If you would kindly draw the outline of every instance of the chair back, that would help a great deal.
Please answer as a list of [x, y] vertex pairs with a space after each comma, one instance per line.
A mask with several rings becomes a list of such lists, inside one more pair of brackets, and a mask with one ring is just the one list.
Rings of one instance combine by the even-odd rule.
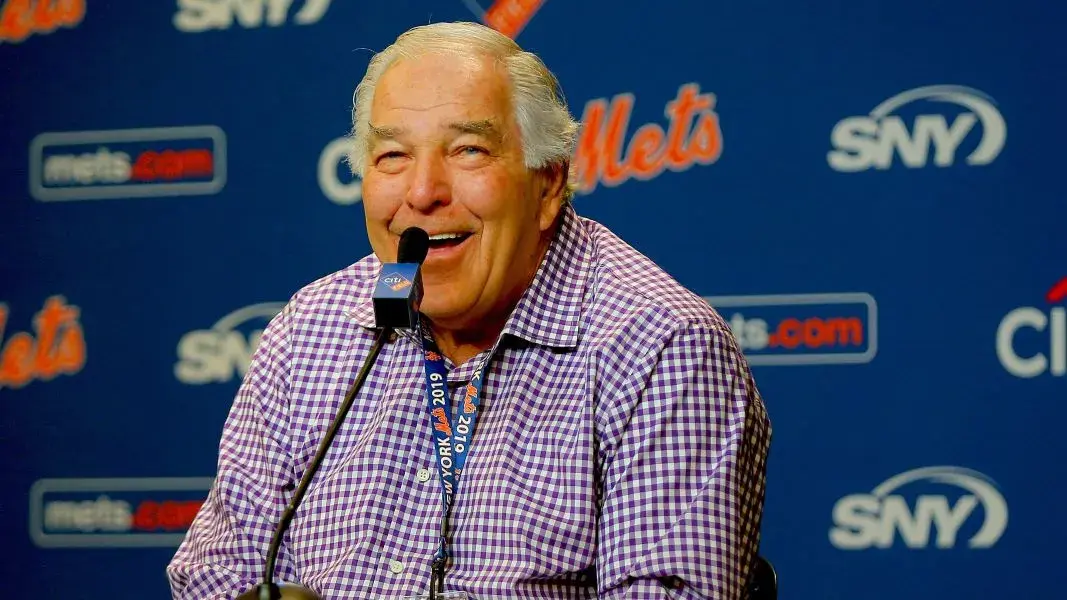
[[754, 563], [749, 585], [749, 600], [777, 600], [777, 574], [772, 564], [764, 557], [757, 555]]

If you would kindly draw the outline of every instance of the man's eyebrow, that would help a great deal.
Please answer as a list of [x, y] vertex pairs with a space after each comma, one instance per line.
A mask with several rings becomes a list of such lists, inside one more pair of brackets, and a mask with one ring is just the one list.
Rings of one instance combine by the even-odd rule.
[[456, 122], [449, 124], [449, 128], [455, 131], [462, 133], [478, 135], [488, 138], [496, 142], [501, 142], [503, 139], [503, 133], [494, 121], [490, 119], [484, 119], [484, 120]]
[[[504, 136], [496, 122], [490, 119], [453, 122], [448, 125], [449, 129], [459, 133], [477, 135], [488, 138], [496, 142], [501, 142]], [[401, 127], [379, 126], [369, 124], [370, 137], [376, 140], [394, 140], [404, 134], [405, 130]]]
[[404, 131], [400, 128], [396, 127], [379, 127], [369, 123], [369, 130], [371, 137], [380, 140], [389, 140], [396, 139]]

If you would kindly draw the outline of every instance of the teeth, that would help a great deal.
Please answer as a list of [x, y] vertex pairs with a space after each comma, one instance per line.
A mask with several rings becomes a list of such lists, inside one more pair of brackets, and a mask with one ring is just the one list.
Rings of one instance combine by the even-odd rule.
[[462, 237], [466, 234], [460, 233], [442, 233], [429, 236], [430, 241], [439, 241], [453, 239], [457, 239]]

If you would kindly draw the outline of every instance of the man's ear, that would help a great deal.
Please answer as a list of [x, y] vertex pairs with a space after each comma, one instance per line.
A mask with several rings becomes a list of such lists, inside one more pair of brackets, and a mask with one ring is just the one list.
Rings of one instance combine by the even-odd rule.
[[553, 226], [563, 205], [569, 176], [569, 162], [563, 162], [541, 168], [538, 173], [541, 185], [541, 191], [539, 215], [539, 225], [542, 232], [546, 231]]

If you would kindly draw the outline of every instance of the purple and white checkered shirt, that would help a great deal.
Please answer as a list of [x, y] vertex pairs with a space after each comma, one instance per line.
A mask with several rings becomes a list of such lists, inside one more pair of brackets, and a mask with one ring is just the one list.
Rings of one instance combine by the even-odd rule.
[[[770, 424], [748, 367], [725, 322], [703, 299], [687, 290], [604, 227], [565, 208], [559, 232], [532, 283], [512, 313], [487, 371], [477, 429], [452, 511], [446, 590], [464, 590], [474, 598], [740, 598], [759, 540]], [[174, 599], [230, 598], [258, 583], [272, 531], [374, 341], [371, 295], [381, 265], [373, 255], [302, 288], [265, 330], [223, 429], [216, 483], [167, 570]], [[327, 599], [399, 598], [426, 593], [439, 538], [442, 503], [426, 403], [423, 353], [419, 339], [406, 331], [386, 344], [294, 519], [278, 561], [277, 580], [301, 582]], [[486, 352], [449, 371], [450, 396], [455, 404]]]

